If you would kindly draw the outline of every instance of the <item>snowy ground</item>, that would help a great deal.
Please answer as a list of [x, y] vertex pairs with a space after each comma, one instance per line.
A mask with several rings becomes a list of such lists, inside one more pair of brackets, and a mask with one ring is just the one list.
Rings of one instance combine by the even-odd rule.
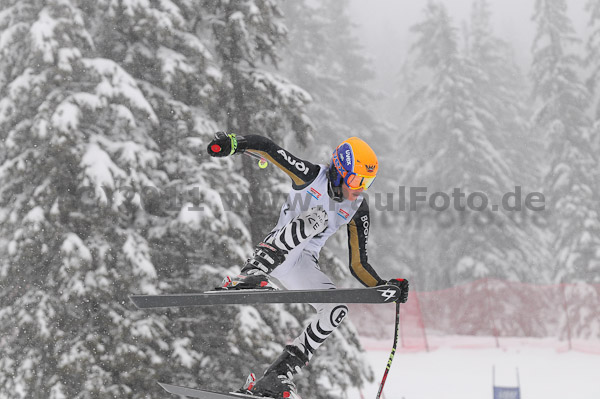
[[[492, 367], [496, 369], [496, 386], [517, 386], [516, 367], [519, 371], [522, 399], [600, 399], [600, 342], [581, 342], [578, 346], [584, 351], [567, 351], [564, 343], [532, 339], [502, 339], [500, 349], [487, 347], [494, 338], [469, 338], [468, 343], [462, 338], [447, 338], [432, 342], [433, 350], [429, 352], [399, 352], [394, 359], [384, 392], [386, 399], [492, 399]], [[374, 399], [388, 359], [392, 343], [387, 343], [388, 350], [383, 342], [365, 341], [364, 345], [368, 350], [368, 358], [375, 372], [377, 381], [362, 390], [365, 399]], [[349, 399], [362, 399], [357, 390], [349, 395]]]

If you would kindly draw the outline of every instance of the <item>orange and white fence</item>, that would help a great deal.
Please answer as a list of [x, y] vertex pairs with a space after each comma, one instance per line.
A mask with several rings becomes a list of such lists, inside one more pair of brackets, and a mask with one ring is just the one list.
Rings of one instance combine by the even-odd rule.
[[[600, 353], [600, 284], [573, 284], [539, 285], [488, 279], [482, 279], [470, 283], [438, 291], [412, 291], [406, 304], [401, 305], [401, 349], [407, 351], [426, 351], [448, 342], [450, 336], [453, 344], [465, 347], [493, 347], [526, 342], [530, 345], [534, 342], [539, 345], [552, 345], [561, 350], [575, 350], [596, 353]], [[393, 339], [394, 305], [361, 305], [351, 306], [350, 315], [364, 342], [370, 345], [380, 345], [385, 341]]]

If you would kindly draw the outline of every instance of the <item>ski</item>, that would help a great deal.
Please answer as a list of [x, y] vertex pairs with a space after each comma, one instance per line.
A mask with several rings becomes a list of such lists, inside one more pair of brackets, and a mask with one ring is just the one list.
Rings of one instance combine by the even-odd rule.
[[155, 295], [133, 295], [129, 297], [139, 309], [174, 307], [189, 307], [215, 305], [252, 304], [267, 303], [369, 303], [373, 304], [382, 303], [392, 303], [400, 294], [400, 288], [393, 285], [385, 285], [376, 287], [349, 289], [303, 290], [228, 290], [210, 291], [202, 293]]
[[[158, 384], [166, 391], [172, 394], [187, 397], [205, 399], [220, 399], [243, 398], [252, 398], [256, 399], [256, 396], [230, 392], [231, 393], [223, 393], [211, 391], [195, 389], [173, 385], [159, 382]], [[262, 398], [265, 399], [270, 399], [268, 398]]]

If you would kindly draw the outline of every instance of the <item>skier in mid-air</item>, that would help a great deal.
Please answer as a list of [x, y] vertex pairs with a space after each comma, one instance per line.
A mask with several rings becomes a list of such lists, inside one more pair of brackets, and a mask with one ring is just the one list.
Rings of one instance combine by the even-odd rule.
[[[342, 226], [347, 224], [351, 274], [367, 287], [391, 284], [400, 288], [396, 301], [406, 302], [409, 288], [408, 280], [402, 279], [382, 280], [368, 262], [366, 249], [370, 222], [368, 203], [360, 194], [374, 182], [378, 168], [377, 158], [373, 150], [361, 139], [353, 137], [341, 143], [334, 151], [329, 165], [316, 165], [298, 158], [265, 137], [256, 135], [243, 136], [218, 132], [207, 148], [209, 155], [216, 157], [228, 156], [248, 150], [271, 162], [289, 175], [293, 182], [292, 189], [281, 210], [277, 225], [256, 248], [251, 257], [247, 260], [238, 276], [225, 278], [221, 289], [252, 289], [274, 287], [268, 277], [275, 277], [286, 289], [301, 290], [334, 289], [335, 285], [327, 275], [321, 271], [318, 263], [319, 253], [328, 238]], [[261, 397], [284, 398], [299, 398], [292, 380], [294, 374], [307, 365], [314, 352], [339, 325], [348, 314], [348, 307], [343, 304], [316, 304], [310, 304], [317, 310], [317, 315], [300, 334], [267, 369], [262, 377], [255, 382], [251, 376], [239, 392]]]

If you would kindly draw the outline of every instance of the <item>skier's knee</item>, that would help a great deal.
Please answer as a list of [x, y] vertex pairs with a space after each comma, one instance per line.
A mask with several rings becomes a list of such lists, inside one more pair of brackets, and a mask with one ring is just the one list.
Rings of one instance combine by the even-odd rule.
[[301, 244], [301, 243], [310, 239], [316, 235], [324, 231], [328, 225], [328, 217], [327, 213], [321, 205], [310, 209], [300, 215], [289, 221], [286, 225], [267, 237], [265, 242], [284, 250], [290, 251]]
[[322, 310], [323, 315], [329, 323], [332, 328], [337, 328], [343, 321], [347, 316], [349, 312], [348, 308], [346, 304], [325, 304]]

